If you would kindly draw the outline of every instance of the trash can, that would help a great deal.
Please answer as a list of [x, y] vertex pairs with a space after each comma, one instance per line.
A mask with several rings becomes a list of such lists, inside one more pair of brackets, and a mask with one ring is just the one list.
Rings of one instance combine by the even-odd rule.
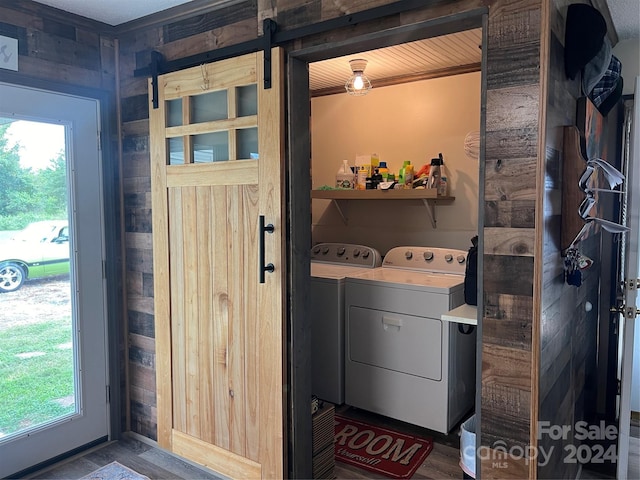
[[475, 414], [461, 424], [460, 455], [460, 466], [464, 473], [463, 475], [463, 479], [475, 479], [476, 455], [476, 417]]

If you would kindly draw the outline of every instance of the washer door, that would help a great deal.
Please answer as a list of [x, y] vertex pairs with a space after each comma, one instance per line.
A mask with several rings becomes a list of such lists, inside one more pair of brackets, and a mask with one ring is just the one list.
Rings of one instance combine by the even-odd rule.
[[351, 306], [349, 310], [347, 323], [348, 333], [348, 354], [351, 361], [437, 381], [442, 380], [442, 321], [434, 319]]

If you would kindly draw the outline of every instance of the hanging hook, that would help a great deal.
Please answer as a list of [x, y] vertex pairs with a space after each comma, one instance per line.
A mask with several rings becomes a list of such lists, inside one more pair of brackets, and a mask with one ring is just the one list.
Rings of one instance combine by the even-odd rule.
[[208, 90], [210, 85], [207, 71], [205, 65], [206, 64], [201, 64], [201, 71], [203, 82], [202, 86], [201, 84], [201, 89], [204, 90]]

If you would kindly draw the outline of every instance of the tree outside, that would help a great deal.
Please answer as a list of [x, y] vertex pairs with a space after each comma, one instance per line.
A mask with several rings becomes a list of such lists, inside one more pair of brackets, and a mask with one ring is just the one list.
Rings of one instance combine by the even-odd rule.
[[64, 151], [60, 151], [55, 158], [50, 159], [47, 168], [37, 169], [20, 166], [19, 144], [10, 145], [7, 131], [11, 123], [0, 124], [0, 230], [20, 230], [30, 223], [35, 221], [67, 217], [66, 165]]

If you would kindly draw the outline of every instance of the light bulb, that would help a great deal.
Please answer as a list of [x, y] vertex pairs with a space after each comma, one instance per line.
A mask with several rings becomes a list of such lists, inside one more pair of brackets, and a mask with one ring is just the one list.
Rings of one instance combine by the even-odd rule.
[[360, 90], [363, 88], [364, 84], [363, 80], [361, 75], [356, 75], [356, 76], [353, 82], [353, 86], [354, 90]]

